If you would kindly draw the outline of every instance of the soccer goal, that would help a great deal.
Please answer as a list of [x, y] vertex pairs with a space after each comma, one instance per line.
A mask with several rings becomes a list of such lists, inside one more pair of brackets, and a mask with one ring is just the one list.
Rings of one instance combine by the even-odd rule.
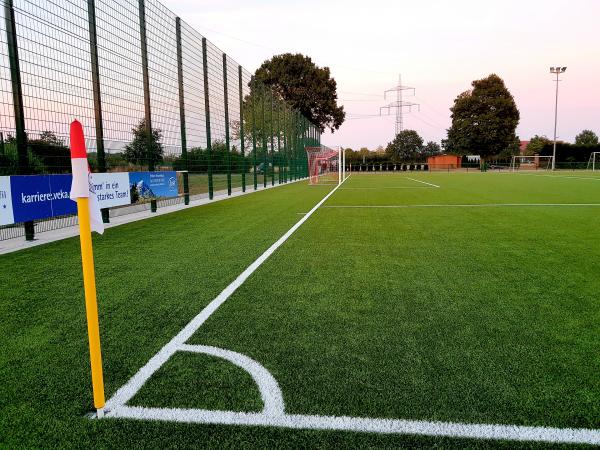
[[526, 170], [528, 171], [543, 170], [548, 170], [552, 169], [553, 156], [546, 156], [535, 155], [531, 156], [512, 156], [511, 169], [513, 171], [521, 170], [520, 171]]
[[[600, 162], [600, 152], [592, 152], [588, 161], [587, 170], [597, 171], [596, 170], [596, 168]], [[600, 166], [599, 169], [600, 171]]]
[[340, 184], [344, 177], [343, 170], [343, 156], [340, 148], [332, 148], [322, 145], [317, 147], [306, 147], [309, 173], [309, 182], [311, 185], [320, 184]]

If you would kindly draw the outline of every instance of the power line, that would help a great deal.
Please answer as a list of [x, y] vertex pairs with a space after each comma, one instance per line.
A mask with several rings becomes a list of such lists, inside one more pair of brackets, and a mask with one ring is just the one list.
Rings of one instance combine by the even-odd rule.
[[395, 125], [395, 137], [403, 130], [403, 122], [404, 108], [408, 107], [411, 113], [413, 105], [420, 109], [420, 105], [416, 103], [403, 101], [402, 97], [403, 95], [403, 91], [412, 90], [414, 96], [415, 88], [402, 85], [400, 74], [398, 77], [398, 85], [384, 92], [384, 100], [388, 92], [396, 92], [396, 101], [388, 104], [388, 105], [380, 107], [380, 116], [383, 109], [387, 109], [388, 115], [390, 115], [391, 110], [395, 109], [396, 120]]

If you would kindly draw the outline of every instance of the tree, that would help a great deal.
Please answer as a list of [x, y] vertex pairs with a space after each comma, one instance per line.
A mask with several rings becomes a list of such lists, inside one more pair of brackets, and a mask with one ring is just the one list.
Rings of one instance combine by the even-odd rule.
[[451, 110], [452, 124], [448, 132], [448, 137], [444, 144], [447, 151], [459, 154], [479, 154], [483, 163], [487, 157], [498, 155], [515, 141], [515, 131], [520, 119], [520, 115], [513, 97], [499, 76], [492, 74], [486, 78], [472, 82], [473, 89], [462, 93], [458, 95]]
[[[38, 139], [28, 139], [29, 152], [40, 160], [44, 167], [46, 172], [53, 173], [63, 173], [71, 171], [70, 150], [61, 139], [57, 137], [55, 133], [51, 131], [43, 131]], [[31, 156], [29, 156], [31, 166]]]
[[598, 145], [599, 139], [597, 135], [593, 131], [589, 130], [584, 130], [576, 136], [575, 141], [575, 145], [590, 146], [594, 145]]
[[148, 132], [145, 119], [142, 119], [137, 126], [132, 129], [133, 137], [133, 141], [124, 148], [123, 156], [127, 162], [137, 165], [147, 165], [152, 168], [155, 164], [163, 161], [163, 156], [164, 152], [162, 143], [160, 142], [162, 138], [162, 131], [157, 128], [153, 128], [150, 134]]
[[439, 144], [435, 142], [431, 141], [430, 141], [422, 148], [421, 155], [425, 158], [436, 155], [441, 153], [441, 148]]
[[526, 148], [524, 154], [530, 156], [535, 154], [539, 154], [544, 146], [551, 143], [551, 142], [545, 135], [541, 136], [536, 135], [531, 138]]
[[387, 145], [386, 153], [392, 162], [411, 162], [416, 160], [420, 156], [423, 145], [423, 140], [415, 130], [403, 130], [397, 134], [394, 140]]
[[503, 150], [497, 155], [498, 159], [511, 159], [512, 156], [519, 155], [520, 151], [520, 141], [519, 137], [515, 135], [513, 141]]
[[276, 95], [287, 102], [294, 108], [298, 110], [311, 122], [323, 132], [326, 127], [334, 131], [340, 127], [345, 118], [344, 106], [337, 106], [337, 82], [332, 78], [328, 67], [319, 67], [312, 62], [311, 58], [300, 54], [285, 54], [277, 55], [263, 63], [257, 70], [255, 74], [256, 81], [271, 87]]

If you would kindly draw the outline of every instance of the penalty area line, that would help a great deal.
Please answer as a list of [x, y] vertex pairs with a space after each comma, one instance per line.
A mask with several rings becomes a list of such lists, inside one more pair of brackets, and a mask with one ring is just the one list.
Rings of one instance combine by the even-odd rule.
[[432, 183], [430, 183], [416, 179], [408, 177], [407, 178], [407, 179], [420, 183], [428, 185], [436, 188], [440, 188], [440, 186]]

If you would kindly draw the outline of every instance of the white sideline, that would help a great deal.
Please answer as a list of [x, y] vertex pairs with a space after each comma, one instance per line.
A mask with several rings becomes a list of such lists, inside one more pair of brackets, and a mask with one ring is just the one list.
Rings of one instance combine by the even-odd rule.
[[430, 183], [416, 179], [408, 177], [407, 178], [407, 179], [420, 183], [422, 183], [436, 188], [440, 188], [440, 186], [432, 183]]
[[582, 177], [578, 176], [558, 175], [543, 174], [527, 173], [517, 173], [517, 175], [526, 176], [548, 177], [555, 178], [577, 179], [585, 180], [600, 181], [600, 177]]
[[323, 208], [373, 208], [377, 209], [390, 208], [439, 208], [484, 207], [559, 207], [563, 206], [570, 207], [596, 207], [600, 206], [600, 203], [489, 203], [487, 204], [424, 204], [402, 205], [328, 205]]
[[555, 428], [509, 425], [485, 424], [473, 424], [411, 420], [365, 418], [357, 417], [307, 415], [293, 414], [269, 415], [262, 413], [248, 413], [229, 411], [216, 411], [196, 409], [156, 408], [135, 407], [123, 406], [112, 412], [109, 417], [148, 420], [156, 420], [189, 423], [280, 427], [284, 428], [365, 432], [388, 434], [408, 434], [437, 437], [470, 438], [496, 440], [531, 441], [536, 442], [585, 444], [596, 445], [600, 444], [600, 430], [588, 429]]
[[326, 201], [342, 185], [340, 184], [333, 189], [279, 239], [273, 244], [249, 266], [214, 299], [156, 354], [123, 386], [106, 403], [106, 409], [110, 410], [120, 406], [124, 406], [139, 390], [148, 379], [175, 353], [222, 304], [242, 285], [251, 274], [255, 271]]

